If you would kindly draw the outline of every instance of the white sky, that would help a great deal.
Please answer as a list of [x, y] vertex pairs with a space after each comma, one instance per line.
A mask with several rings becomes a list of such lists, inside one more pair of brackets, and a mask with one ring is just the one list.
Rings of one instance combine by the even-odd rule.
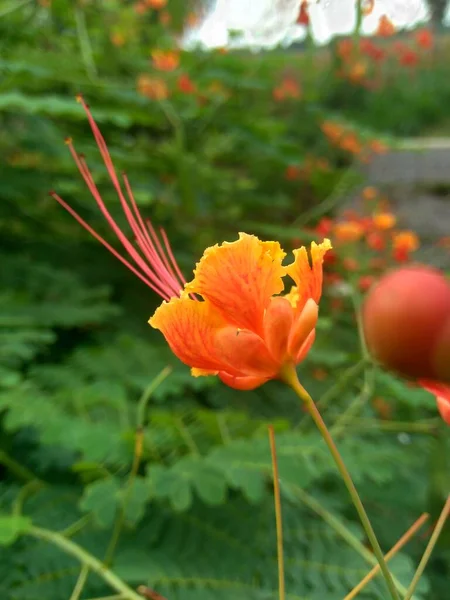
[[[269, 48], [281, 44], [287, 45], [294, 40], [305, 38], [305, 28], [295, 24], [299, 8], [300, 0], [216, 0], [215, 6], [200, 27], [190, 32], [185, 40], [186, 45], [197, 44], [211, 48], [229, 45], [246, 46], [257, 48], [265, 47]], [[355, 0], [309, 0], [310, 5], [309, 9], [312, 31], [316, 42], [324, 44], [334, 35], [352, 32], [355, 24]], [[364, 19], [362, 32], [369, 34], [375, 31], [380, 16], [386, 14], [397, 27], [410, 27], [420, 22], [426, 21], [428, 17], [425, 0], [375, 0], [375, 7], [371, 15]], [[230, 39], [229, 30], [240, 30], [240, 37], [235, 40]]]

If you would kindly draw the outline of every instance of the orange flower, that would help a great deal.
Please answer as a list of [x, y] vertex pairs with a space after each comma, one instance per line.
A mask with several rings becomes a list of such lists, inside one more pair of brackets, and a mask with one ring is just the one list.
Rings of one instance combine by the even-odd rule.
[[360, 277], [358, 281], [358, 285], [359, 289], [363, 292], [368, 291], [372, 286], [376, 280], [375, 276], [369, 275], [364, 275]]
[[361, 153], [363, 149], [363, 147], [356, 134], [352, 132], [348, 132], [343, 135], [340, 141], [339, 145], [341, 149], [350, 153], [357, 155]]
[[367, 246], [371, 249], [376, 251], [380, 251], [380, 252], [384, 250], [386, 246], [386, 241], [384, 236], [380, 232], [376, 231], [372, 231], [367, 234], [366, 240]]
[[369, 147], [374, 153], [379, 154], [383, 154], [387, 153], [389, 149], [387, 145], [383, 142], [382, 141], [377, 139], [374, 139], [369, 142]]
[[415, 37], [416, 42], [421, 48], [426, 49], [431, 49], [433, 46], [433, 34], [431, 30], [425, 28], [417, 31]]
[[445, 423], [450, 424], [450, 386], [438, 382], [430, 381], [418, 380], [419, 385], [432, 394], [436, 397], [437, 407], [440, 414]]
[[409, 258], [410, 253], [415, 251], [419, 248], [420, 244], [417, 234], [412, 231], [401, 231], [394, 234], [393, 239], [393, 255], [394, 259], [398, 262], [406, 262]]
[[164, 8], [167, 4], [167, 0], [145, 0], [146, 5], [151, 8], [158, 10]]
[[294, 99], [299, 99], [301, 96], [301, 90], [299, 84], [292, 78], [287, 77], [282, 81], [281, 85], [277, 86], [273, 91], [273, 96], [276, 101], [280, 101], [287, 98]]
[[320, 126], [323, 133], [329, 138], [331, 142], [336, 143], [342, 136], [345, 130], [341, 124], [331, 121], [324, 121]]
[[154, 100], [162, 100], [167, 99], [169, 94], [168, 90], [167, 85], [163, 79], [151, 77], [147, 75], [142, 75], [138, 77], [137, 86], [138, 92], [142, 95]]
[[402, 66], [409, 67], [415, 67], [419, 61], [419, 57], [418, 53], [411, 49], [406, 46], [402, 46], [398, 48], [398, 58], [399, 62]]
[[[282, 378], [284, 370], [302, 361], [306, 356], [314, 340], [323, 280], [322, 266], [324, 255], [332, 247], [328, 239], [319, 245], [311, 243], [311, 267], [305, 246], [294, 251], [294, 262], [286, 267], [282, 265], [285, 254], [277, 242], [262, 242], [255, 236], [241, 233], [238, 241], [208, 248], [197, 265], [194, 279], [186, 285], [180, 297], [173, 298], [159, 307], [149, 321], [150, 325], [162, 332], [174, 354], [183, 362], [191, 367], [193, 376], [218, 375], [223, 382], [236, 389], [253, 389], [272, 379]], [[284, 288], [283, 278], [288, 274], [296, 284], [289, 293], [279, 296]], [[199, 295], [203, 301], [194, 300]]]
[[299, 179], [301, 172], [300, 167], [296, 165], [288, 165], [285, 170], [284, 175], [285, 180], [290, 181], [294, 181]]
[[396, 222], [396, 218], [394, 214], [387, 212], [383, 212], [373, 215], [373, 223], [376, 228], [382, 230], [386, 230], [391, 229], [395, 226]]
[[110, 38], [112, 44], [117, 47], [120, 47], [124, 45], [126, 41], [125, 35], [123, 33], [119, 32], [115, 32], [111, 33]]
[[177, 82], [178, 87], [179, 91], [185, 94], [192, 94], [196, 93], [197, 89], [195, 85], [187, 74], [181, 74]]
[[349, 59], [353, 52], [354, 47], [353, 40], [348, 38], [344, 38], [346, 39], [339, 40], [337, 44], [337, 54], [343, 61], [347, 61]]
[[343, 242], [351, 242], [358, 241], [363, 236], [364, 232], [364, 228], [359, 222], [355, 221], [342, 221], [344, 222], [337, 223], [334, 228], [334, 235], [337, 240]]
[[152, 58], [152, 62], [155, 69], [162, 71], [173, 71], [178, 68], [180, 60], [178, 52], [171, 51], [155, 50], [151, 54]]
[[345, 257], [342, 262], [343, 268], [350, 272], [354, 272], [358, 270], [359, 268], [359, 262], [353, 257]]
[[378, 26], [376, 34], [382, 37], [388, 37], [394, 35], [396, 31], [396, 29], [392, 22], [386, 15], [382, 15], [379, 20]]
[[362, 194], [363, 199], [367, 201], [372, 201], [376, 199], [378, 195], [378, 189], [372, 186], [368, 186], [363, 189]]
[[172, 19], [172, 18], [171, 14], [167, 11], [163, 10], [165, 11], [161, 11], [159, 15], [159, 20], [160, 24], [164, 26], [164, 27], [169, 25], [171, 23]]
[[310, 21], [307, 4], [308, 4], [307, 0], [302, 0], [300, 6], [299, 13], [296, 22], [296, 24], [307, 26], [309, 25]]

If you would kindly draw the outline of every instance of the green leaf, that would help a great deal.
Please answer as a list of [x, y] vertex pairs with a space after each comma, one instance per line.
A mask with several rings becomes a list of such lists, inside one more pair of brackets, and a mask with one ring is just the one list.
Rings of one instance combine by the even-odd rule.
[[105, 528], [109, 527], [113, 524], [116, 513], [118, 507], [120, 487], [119, 483], [115, 478], [111, 477], [107, 479], [97, 481], [86, 486], [82, 497], [79, 506], [81, 510], [92, 513], [95, 521], [99, 527]]
[[26, 533], [30, 528], [32, 524], [32, 520], [30, 518], [20, 515], [5, 515], [0, 514], [0, 545], [7, 546], [13, 544], [18, 539], [20, 535]]

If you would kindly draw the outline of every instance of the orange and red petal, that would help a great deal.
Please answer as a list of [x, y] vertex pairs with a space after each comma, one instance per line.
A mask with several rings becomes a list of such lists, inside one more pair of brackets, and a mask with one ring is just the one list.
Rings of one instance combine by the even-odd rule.
[[248, 329], [261, 335], [263, 331], [263, 317], [272, 296], [281, 292], [284, 288], [282, 278], [286, 271], [281, 262], [285, 255], [278, 242], [262, 242], [255, 236], [241, 233], [237, 241], [208, 248], [197, 265], [194, 280], [186, 285], [185, 292], [199, 294], [213, 305], [229, 323], [243, 329]]
[[173, 298], [168, 302], [163, 302], [148, 321], [152, 327], [161, 331], [174, 354], [184, 363], [193, 368], [208, 371], [220, 371], [225, 367], [215, 355], [215, 338], [218, 331], [226, 325], [222, 317], [209, 302], [196, 302], [187, 296], [180, 298]]
[[262, 339], [254, 333], [248, 330], [241, 330], [233, 326], [228, 326], [219, 330], [215, 337], [215, 354], [223, 365], [229, 365], [222, 370], [239, 375], [257, 377], [272, 378], [276, 376], [280, 368], [280, 364], [271, 355]]
[[331, 242], [326, 238], [321, 244], [311, 243], [311, 266], [306, 248], [302, 247], [293, 251], [294, 255], [294, 262], [286, 268], [286, 272], [296, 282], [298, 297], [295, 308], [298, 312], [302, 310], [307, 300], [311, 298], [318, 304], [322, 293], [323, 273], [323, 263], [326, 252], [331, 249]]
[[300, 314], [297, 317], [290, 334], [288, 342], [288, 351], [290, 356], [295, 360], [301, 349], [313, 330], [315, 329], [318, 318], [318, 306], [313, 299], [309, 298]]
[[418, 383], [426, 390], [432, 394], [436, 397], [437, 406], [440, 414], [445, 423], [450, 424], [450, 386], [439, 382], [423, 380], [419, 380]]
[[267, 382], [270, 379], [265, 377], [247, 376], [235, 376], [228, 373], [224, 371], [218, 373], [218, 375], [222, 382], [232, 388], [239, 390], [247, 391], [255, 389], [260, 386]]
[[288, 346], [288, 341], [291, 331], [294, 319], [294, 312], [291, 303], [284, 297], [277, 296], [271, 299], [264, 317], [264, 340], [267, 347], [272, 356], [281, 364], [287, 356]]

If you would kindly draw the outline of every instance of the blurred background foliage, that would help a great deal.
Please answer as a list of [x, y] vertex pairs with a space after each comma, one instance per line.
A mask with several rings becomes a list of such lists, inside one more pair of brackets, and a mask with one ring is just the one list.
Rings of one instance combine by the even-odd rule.
[[[342, 598], [375, 564], [342, 485], [321, 440], [289, 391], [274, 383], [250, 393], [235, 392], [210, 379], [193, 379], [146, 322], [159, 300], [86, 233], [47, 193], [53, 188], [109, 241], [112, 236], [78, 174], [63, 138], [68, 135], [85, 156], [110, 210], [122, 224], [121, 209], [76, 96], [82, 92], [105, 136], [118, 171], [126, 171], [142, 213], [167, 230], [176, 256], [187, 277], [206, 246], [235, 237], [239, 229], [281, 241], [287, 250], [323, 233], [323, 223], [352, 191], [364, 183], [358, 167], [403, 136], [419, 136], [447, 128], [450, 87], [447, 34], [428, 40], [421, 30], [387, 38], [335, 40], [328, 48], [301, 47], [256, 54], [245, 51], [177, 51], [177, 40], [201, 15], [201, 6], [181, 0], [128, 2], [124, 1], [17, 0], [0, 3], [0, 153], [2, 160], [0, 219], [0, 544], [0, 595], [5, 600], [57, 600], [108, 596], [113, 592], [103, 578], [89, 572], [82, 590], [71, 596], [81, 571], [78, 560], [45, 538], [44, 530], [56, 531], [102, 561], [133, 588], [145, 584], [171, 600], [267, 600], [277, 596], [276, 550], [267, 425], [275, 424], [281, 473], [289, 598], [320, 600]], [[369, 364], [354, 313], [365, 287], [344, 264], [344, 275], [333, 279], [323, 301], [317, 343], [300, 372], [303, 384], [321, 405], [386, 551], [424, 510], [437, 515], [448, 490], [449, 437], [430, 395]], [[448, 590], [450, 539], [445, 533], [415, 599], [442, 600]], [[429, 532], [423, 531], [391, 563], [400, 591], [408, 584]], [[360, 595], [367, 599], [383, 598], [383, 583], [377, 579]], [[135, 445], [143, 436], [141, 459]]]

